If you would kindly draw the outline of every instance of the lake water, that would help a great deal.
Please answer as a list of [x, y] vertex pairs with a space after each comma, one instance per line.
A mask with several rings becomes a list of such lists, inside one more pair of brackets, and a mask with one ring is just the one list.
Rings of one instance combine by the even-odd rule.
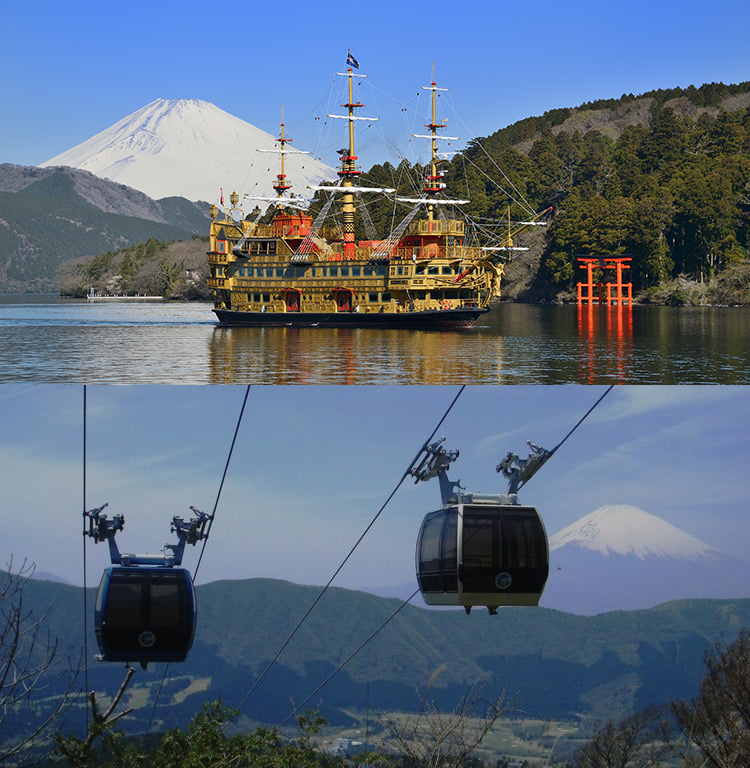
[[208, 304], [163, 302], [88, 302], [49, 296], [0, 296], [0, 382], [75, 383], [418, 384], [699, 383], [750, 384], [750, 309], [729, 307], [590, 307], [499, 304], [472, 329], [453, 331], [295, 328], [220, 328]]

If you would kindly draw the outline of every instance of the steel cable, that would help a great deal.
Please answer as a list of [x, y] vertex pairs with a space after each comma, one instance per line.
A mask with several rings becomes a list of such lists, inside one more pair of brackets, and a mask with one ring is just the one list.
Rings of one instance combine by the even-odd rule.
[[267, 675], [270, 670], [322, 598], [344, 566], [386, 507], [401, 486], [426, 446], [431, 442], [436, 433], [443, 423], [467, 385], [462, 385], [430, 435], [421, 447], [387, 498], [323, 588], [274, 656], [237, 706], [239, 711]]

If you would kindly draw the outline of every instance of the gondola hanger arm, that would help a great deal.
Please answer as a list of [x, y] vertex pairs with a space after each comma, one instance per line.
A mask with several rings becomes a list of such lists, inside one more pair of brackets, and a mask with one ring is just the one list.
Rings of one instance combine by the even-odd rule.
[[459, 456], [459, 450], [453, 450], [449, 451], [442, 447], [445, 437], [443, 437], [434, 442], [426, 445], [422, 448], [423, 456], [417, 458], [407, 473], [415, 477], [415, 483], [428, 481], [436, 476], [439, 480], [442, 499], [444, 504], [458, 491], [462, 490], [460, 482], [451, 482], [447, 475], [447, 469]]
[[502, 474], [509, 481], [508, 494], [516, 494], [534, 475], [554, 453], [556, 449], [550, 451], [527, 440], [531, 452], [526, 459], [522, 459], [516, 454], [509, 452], [506, 456], [496, 467], [496, 471]]
[[191, 506], [192, 517], [187, 521], [178, 516], [174, 516], [171, 523], [171, 532], [176, 533], [179, 541], [175, 544], [165, 543], [161, 554], [121, 554], [115, 538], [116, 534], [124, 528], [124, 516], [120, 514], [108, 518], [103, 512], [108, 503], [83, 513], [88, 520], [88, 527], [83, 533], [93, 538], [96, 543], [106, 540], [109, 546], [111, 563], [132, 566], [162, 566], [169, 567], [181, 565], [186, 543], [193, 545], [207, 537], [206, 526], [211, 521], [211, 516]]

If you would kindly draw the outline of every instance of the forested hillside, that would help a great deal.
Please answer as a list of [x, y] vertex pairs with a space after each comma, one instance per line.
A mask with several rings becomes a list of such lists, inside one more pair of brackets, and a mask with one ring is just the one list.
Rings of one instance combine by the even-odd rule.
[[[567, 719], [624, 716], [650, 705], [695, 695], [703, 671], [703, 652], [717, 642], [731, 642], [750, 617], [750, 600], [697, 600], [673, 602], [645, 611], [614, 612], [586, 618], [542, 608], [506, 608], [496, 617], [485, 612], [439, 611], [407, 606], [315, 697], [315, 705], [335, 724], [349, 721], [349, 709], [365, 702], [369, 686], [372, 705], [382, 710], [412, 711], [420, 704], [415, 693], [430, 686], [430, 696], [444, 707], [452, 707], [469, 685], [483, 681], [487, 696], [506, 690], [517, 708], [531, 716]], [[319, 588], [266, 579], [214, 582], [197, 587], [199, 614], [197, 636], [186, 662], [171, 667], [155, 717], [166, 725], [184, 724], [203, 702], [219, 698], [229, 705], [241, 701], [319, 592]], [[260, 722], [277, 722], [288, 714], [290, 699], [299, 704], [395, 611], [400, 601], [333, 587], [302, 627], [294, 643], [273, 668], [243, 711]], [[43, 631], [60, 640], [59, 658], [78, 658], [84, 638], [80, 588], [31, 579], [24, 586], [24, 608], [34, 617], [44, 616]], [[131, 704], [138, 707], [129, 720], [131, 729], [143, 727], [151, 714], [150, 699], [163, 672], [160, 664], [139, 673], [131, 692]], [[90, 665], [90, 688], [111, 693], [122, 678], [122, 666], [115, 664]], [[90, 653], [96, 648], [92, 621], [88, 623]], [[45, 695], [59, 694], [64, 675]]]
[[90, 259], [72, 259], [59, 266], [61, 296], [69, 298], [84, 298], [92, 288], [95, 294], [155, 295], [170, 299], [205, 300], [211, 297], [206, 280], [209, 274], [206, 252], [209, 238], [193, 235], [192, 239], [170, 243], [154, 238], [117, 250], [103, 251]]
[[[445, 178], [449, 195], [471, 199], [461, 210], [480, 227], [508, 217], [508, 189], [516, 200], [525, 198], [535, 212], [553, 205], [554, 215], [540, 245], [538, 274], [525, 297], [546, 299], [573, 294], [578, 280], [576, 254], [632, 255], [632, 279], [635, 291], [649, 289], [651, 297], [658, 297], [658, 286], [682, 275], [703, 285], [714, 278], [714, 294], [696, 292], [695, 299], [721, 303], [750, 303], [750, 82], [734, 86], [718, 84], [671, 90], [590, 103], [574, 109], [557, 109], [537, 118], [529, 118], [469, 144], [467, 150], [450, 161]], [[426, 169], [403, 162], [397, 169], [388, 163], [371, 168], [366, 183], [394, 185], [408, 195], [421, 188]], [[372, 205], [371, 214], [376, 226], [387, 228], [392, 210]], [[509, 212], [514, 220], [529, 218], [527, 211], [514, 201]]]

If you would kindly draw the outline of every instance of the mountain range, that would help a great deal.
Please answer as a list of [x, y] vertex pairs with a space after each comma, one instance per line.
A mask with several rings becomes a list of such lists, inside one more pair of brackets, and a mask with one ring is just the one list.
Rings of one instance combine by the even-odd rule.
[[[258, 154], [257, 150], [267, 153], [281, 148], [275, 137], [205, 101], [194, 99], [158, 99], [75, 147], [43, 163], [41, 167], [66, 166], [81, 169], [139, 190], [155, 199], [174, 196], [196, 201], [219, 202], [222, 188], [227, 202], [231, 191], [259, 196], [275, 196], [272, 184], [280, 168], [278, 155]], [[295, 154], [291, 147], [286, 147], [285, 172], [298, 195], [305, 196], [306, 186], [336, 178], [336, 171], [307, 154]]]
[[[702, 675], [704, 652], [718, 643], [728, 644], [750, 620], [750, 600], [700, 600], [671, 602], [646, 611], [612, 612], [590, 618], [542, 608], [507, 608], [492, 617], [485, 612], [435, 611], [407, 605], [394, 616], [401, 602], [334, 587], [328, 590], [259, 685], [258, 679], [320, 593], [321, 588], [265, 579], [212, 582], [198, 587], [198, 632], [187, 661], [170, 665], [155, 712], [155, 727], [184, 725], [205, 701], [220, 698], [231, 707], [243, 702], [242, 714], [259, 722], [277, 723], [290, 713], [290, 703], [318, 708], [335, 726], [352, 722], [353, 712], [364, 711], [367, 701], [375, 711], [416, 711], [420, 705], [417, 692], [426, 691], [442, 708], [453, 707], [470, 685], [480, 684], [487, 699], [505, 691], [514, 709], [530, 717], [584, 720], [625, 716], [646, 706], [695, 696]], [[24, 584], [24, 608], [34, 617], [46, 615], [42, 628], [60, 641], [60, 659], [79, 659], [83, 643], [82, 589], [34, 579]], [[125, 723], [128, 730], [142, 730], [149, 719], [164, 666], [156, 665], [138, 671], [124, 705], [137, 708]], [[123, 677], [123, 665], [89, 662], [88, 687], [110, 696]], [[87, 633], [89, 658], [97, 651], [90, 613]], [[61, 690], [63, 679], [44, 691], [45, 698]], [[83, 715], [83, 703], [71, 712], [69, 723]], [[95, 592], [92, 588], [87, 601], [91, 612]]]
[[[288, 714], [290, 699], [298, 706], [315, 690], [311, 702], [334, 723], [345, 724], [369, 696], [375, 709], [412, 711], [420, 704], [414, 692], [427, 689], [441, 706], [452, 707], [469, 685], [481, 682], [488, 697], [505, 690], [517, 708], [536, 718], [581, 719], [625, 716], [646, 706], [694, 696], [703, 672], [704, 653], [718, 643], [727, 644], [750, 622], [750, 599], [674, 599], [647, 609], [623, 610], [631, 596], [652, 604], [667, 586], [701, 591], [711, 569], [717, 570], [726, 556], [658, 518], [630, 505], [602, 507], [551, 537], [553, 566], [545, 595], [546, 605], [578, 602], [589, 610], [604, 594], [615, 609], [584, 616], [548, 607], [501, 609], [496, 617], [482, 611], [430, 610], [410, 604], [400, 608], [401, 601], [333, 586], [319, 602], [243, 708], [243, 714], [261, 722], [277, 722]], [[187, 662], [170, 667], [166, 688], [156, 710], [161, 725], [183, 724], [203, 701], [221, 697], [228, 706], [244, 700], [268, 664], [319, 595], [321, 588], [268, 579], [211, 582], [197, 587], [199, 616], [196, 640]], [[24, 606], [36, 616], [46, 614], [45, 627], [64, 644], [63, 654], [75, 658], [83, 644], [82, 589], [35, 578], [24, 586]], [[129, 698], [139, 704], [130, 726], [137, 730], [150, 714], [151, 697], [163, 669], [150, 669], [140, 673]], [[90, 686], [109, 692], [123, 674], [120, 665], [90, 665]], [[721, 587], [747, 596], [749, 580]], [[90, 656], [96, 647], [90, 616], [87, 633]], [[325, 689], [316, 688], [331, 675]], [[359, 646], [362, 650], [344, 663]]]

